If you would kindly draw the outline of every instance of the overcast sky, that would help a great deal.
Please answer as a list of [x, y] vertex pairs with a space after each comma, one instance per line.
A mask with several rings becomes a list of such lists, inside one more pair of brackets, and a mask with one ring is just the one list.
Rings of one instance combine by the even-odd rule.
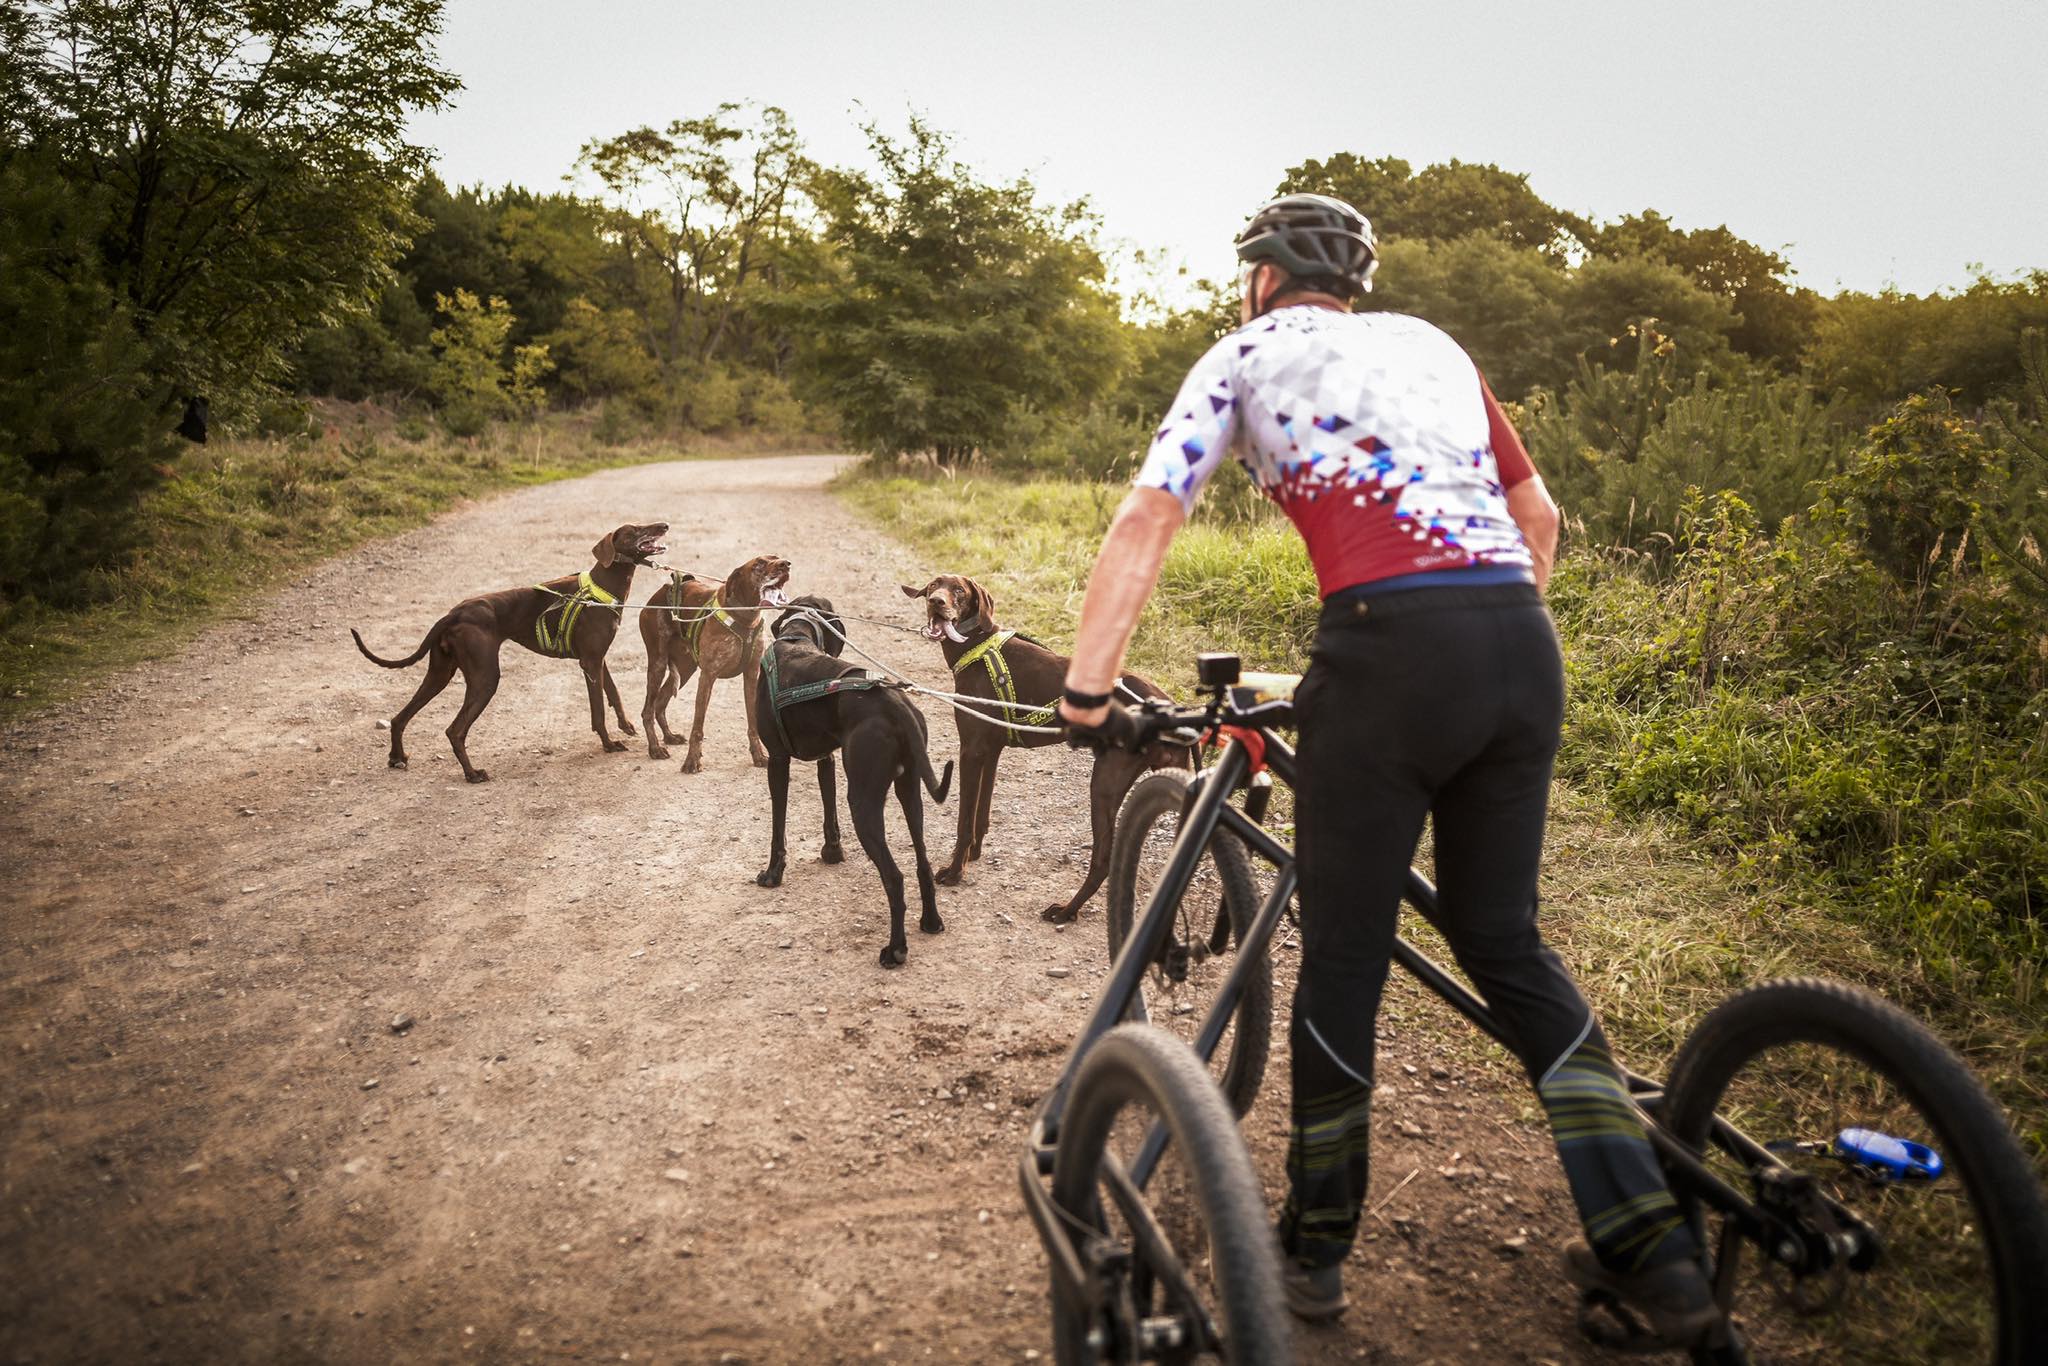
[[2002, 276], [2048, 264], [2048, 0], [1977, 0], [1672, 4], [1547, 1], [1384, 3], [1065, 0], [656, 3], [652, 0], [449, 0], [442, 58], [466, 82], [452, 109], [416, 121], [449, 180], [557, 188], [585, 139], [706, 112], [727, 99], [777, 104], [789, 111], [812, 156], [836, 164], [865, 163], [859, 123], [868, 114], [897, 131], [913, 107], [953, 135], [964, 158], [990, 177], [1031, 176], [1049, 199], [1089, 198], [1111, 238], [1170, 251], [1199, 273], [1228, 274], [1231, 237], [1288, 166], [1343, 150], [1425, 164], [1457, 157], [1526, 173], [1545, 200], [1604, 219], [1654, 206], [1686, 228], [1721, 225], [1790, 257], [1802, 283], [1822, 291], [1961, 288], [1975, 262]]

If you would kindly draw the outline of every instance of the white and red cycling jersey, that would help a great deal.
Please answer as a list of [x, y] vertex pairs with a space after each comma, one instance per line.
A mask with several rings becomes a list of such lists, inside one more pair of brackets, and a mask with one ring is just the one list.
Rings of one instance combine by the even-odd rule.
[[1481, 568], [1530, 573], [1533, 561], [1507, 508], [1505, 490], [1535, 474], [1526, 452], [1470, 358], [1451, 337], [1419, 318], [1386, 312], [1350, 313], [1303, 305], [1279, 309], [1221, 338], [1189, 373], [1134, 482], [1172, 492], [1190, 512], [1203, 485], [1229, 454], [1246, 466], [1256, 484], [1283, 508], [1304, 537], [1323, 594], [1402, 576]]

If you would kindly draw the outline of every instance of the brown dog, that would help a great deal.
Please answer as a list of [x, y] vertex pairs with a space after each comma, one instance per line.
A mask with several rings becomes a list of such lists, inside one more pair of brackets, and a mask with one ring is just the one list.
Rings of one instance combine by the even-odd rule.
[[666, 708], [694, 672], [701, 673], [682, 773], [701, 771], [704, 724], [715, 680], [743, 675], [749, 747], [755, 767], [766, 767], [770, 759], [758, 733], [756, 689], [763, 643], [759, 608], [783, 605], [781, 589], [790, 576], [791, 562], [777, 556], [758, 556], [735, 568], [721, 586], [678, 573], [650, 598], [640, 614], [639, 626], [648, 654], [647, 694], [641, 713], [651, 759], [669, 758], [665, 745], [680, 742], [667, 723]]
[[[1007, 746], [1033, 748], [1060, 743], [1061, 736], [1013, 730], [1003, 720], [1057, 726], [1054, 710], [1062, 693], [1069, 658], [1015, 633], [999, 641], [992, 596], [971, 578], [942, 574], [920, 589], [900, 584], [907, 597], [924, 599], [927, 612], [926, 636], [941, 642], [957, 693], [1028, 705], [1039, 714], [993, 709], [988, 721], [954, 710], [960, 743], [961, 789], [956, 845], [949, 862], [936, 874], [938, 883], [949, 885], [959, 882], [965, 863], [978, 858], [990, 821], [993, 788], [1001, 755]], [[1090, 781], [1091, 853], [1082, 886], [1066, 903], [1045, 908], [1041, 917], [1059, 924], [1073, 920], [1106, 877], [1116, 814], [1131, 786], [1147, 769], [1188, 765], [1187, 749], [1157, 743], [1138, 756], [1108, 747], [1096, 758]], [[1164, 697], [1165, 693], [1140, 675], [1124, 673], [1122, 684], [1138, 697]]]
[[428, 673], [412, 698], [391, 721], [389, 767], [407, 768], [403, 734], [408, 721], [446, 686], [459, 668], [465, 680], [465, 700], [446, 732], [469, 783], [486, 782], [488, 773], [473, 766], [465, 748], [467, 732], [492, 698], [500, 680], [499, 651], [505, 641], [514, 640], [539, 654], [578, 660], [586, 677], [592, 726], [607, 753], [624, 751], [627, 745], [610, 737], [605, 724], [604, 703], [608, 700], [623, 733], [635, 736], [605, 662], [635, 570], [661, 551], [667, 524], [623, 525], [599, 540], [591, 552], [596, 562], [590, 571], [534, 586], [508, 589], [464, 600], [437, 622], [414, 652], [402, 660], [386, 660], [371, 652], [353, 627], [350, 631], [363, 655], [384, 668], [406, 668], [431, 653]]

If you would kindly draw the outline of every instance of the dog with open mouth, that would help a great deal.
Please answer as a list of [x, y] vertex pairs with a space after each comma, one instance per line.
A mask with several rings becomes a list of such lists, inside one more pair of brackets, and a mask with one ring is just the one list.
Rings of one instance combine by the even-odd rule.
[[[987, 719], [956, 709], [954, 715], [960, 742], [960, 791], [956, 844], [948, 863], [935, 875], [942, 886], [960, 882], [967, 862], [978, 859], [989, 827], [997, 768], [1005, 747], [1037, 748], [1061, 743], [1063, 736], [1020, 730], [1011, 721], [1058, 728], [1055, 710], [1063, 690], [1068, 658], [1019, 633], [1002, 631], [995, 620], [993, 596], [973, 579], [950, 574], [937, 576], [921, 589], [900, 585], [906, 596], [922, 601], [926, 613], [925, 636], [941, 644], [958, 693], [991, 701]], [[1094, 759], [1089, 796], [1092, 841], [1087, 871], [1079, 888], [1067, 902], [1046, 907], [1040, 916], [1053, 923], [1070, 923], [1106, 879], [1117, 811], [1130, 788], [1149, 769], [1190, 766], [1191, 754], [1186, 747], [1157, 742], [1138, 755], [1108, 746]], [[1126, 672], [1120, 679], [1120, 701], [1166, 695], [1142, 675]]]
[[700, 675], [688, 745], [681, 772], [700, 772], [705, 719], [715, 681], [743, 675], [748, 737], [753, 765], [765, 768], [770, 760], [759, 734], [756, 695], [763, 641], [761, 609], [783, 606], [792, 564], [785, 558], [765, 554], [745, 561], [720, 583], [678, 572], [644, 604], [639, 622], [648, 664], [646, 695], [641, 715], [650, 758], [660, 760], [670, 757], [665, 745], [681, 741], [668, 725], [666, 707], [694, 673]]
[[403, 770], [409, 761], [402, 741], [406, 724], [461, 671], [465, 682], [464, 701], [446, 733], [469, 783], [486, 782], [489, 773], [473, 765], [465, 747], [468, 731], [494, 696], [500, 678], [499, 651], [508, 639], [545, 656], [577, 659], [586, 678], [592, 727], [607, 752], [624, 752], [626, 744], [610, 737], [603, 710], [607, 700], [624, 735], [635, 736], [605, 662], [634, 573], [664, 551], [668, 523], [624, 524], [600, 539], [593, 548], [594, 567], [582, 573], [465, 599], [437, 621], [413, 653], [401, 660], [383, 659], [370, 651], [358, 631], [351, 629], [357, 648], [382, 668], [405, 668], [430, 655], [428, 672], [415, 694], [390, 722], [389, 767]]

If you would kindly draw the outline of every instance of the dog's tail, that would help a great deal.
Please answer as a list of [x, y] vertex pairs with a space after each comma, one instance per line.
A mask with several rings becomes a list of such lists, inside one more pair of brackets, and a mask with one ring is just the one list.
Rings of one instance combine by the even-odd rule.
[[898, 695], [899, 706], [892, 709], [892, 717], [901, 742], [910, 753], [914, 754], [920, 779], [935, 802], [942, 804], [946, 801], [954, 770], [953, 760], [945, 761], [942, 775], [934, 772], [927, 750], [927, 736], [922, 716], [907, 700]]
[[942, 804], [946, 801], [950, 784], [954, 771], [954, 761], [949, 759], [945, 762], [942, 772], [935, 782], [928, 756], [920, 752], [921, 768], [921, 778], [936, 803]]
[[391, 660], [380, 657], [369, 649], [358, 631], [351, 627], [351, 635], [362, 654], [377, 665], [390, 669], [406, 668], [416, 663], [438, 644], [448, 628], [450, 617], [445, 615], [429, 631], [418, 647], [412, 654], [401, 660]]

